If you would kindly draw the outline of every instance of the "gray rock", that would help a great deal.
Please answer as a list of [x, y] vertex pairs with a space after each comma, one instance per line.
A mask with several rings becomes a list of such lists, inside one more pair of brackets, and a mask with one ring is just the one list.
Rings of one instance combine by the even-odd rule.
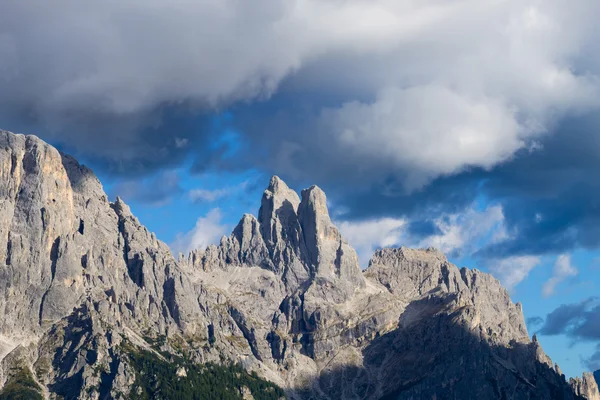
[[459, 269], [434, 249], [385, 249], [377, 251], [365, 272], [360, 270], [356, 254], [330, 220], [325, 194], [315, 186], [303, 191], [301, 198], [278, 177], [273, 177], [264, 193], [258, 218], [245, 214], [230, 236], [213, 245], [175, 260], [167, 246], [141, 225], [121, 198], [111, 204], [93, 172], [35, 137], [1, 131], [0, 140], [0, 389], [18, 370], [29, 369], [46, 397], [82, 398], [86, 399], [127, 398], [136, 373], [123, 352], [125, 342], [157, 354], [180, 354], [199, 362], [231, 360], [286, 388], [289, 398], [374, 399], [382, 397], [404, 399], [431, 398], [598, 399], [598, 390], [589, 375], [567, 382], [535, 340], [529, 340], [520, 304], [513, 304], [506, 290], [491, 276], [476, 270]]
[[584, 373], [582, 377], [572, 378], [568, 381], [576, 394], [589, 400], [600, 400], [600, 395], [598, 390], [598, 386], [594, 377], [593, 373]]

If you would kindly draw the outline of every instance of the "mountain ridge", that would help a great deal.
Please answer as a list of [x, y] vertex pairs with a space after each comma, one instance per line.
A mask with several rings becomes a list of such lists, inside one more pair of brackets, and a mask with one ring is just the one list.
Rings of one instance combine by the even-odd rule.
[[355, 250], [346, 242], [329, 217], [325, 194], [316, 185], [302, 191], [300, 196], [275, 175], [263, 195], [257, 218], [246, 213], [230, 235], [219, 243], [175, 259], [169, 248], [139, 222], [120, 198], [111, 203], [93, 172], [34, 136], [17, 135], [0, 130], [0, 260], [5, 260], [0, 271], [0, 387], [14, 379], [15, 371], [28, 370], [45, 398], [128, 398], [128, 388], [140, 375], [124, 348], [134, 348], [169, 360], [188, 359], [195, 364], [235, 362], [284, 388], [289, 398], [466, 398], [501, 398], [511, 393], [514, 398], [599, 398], [597, 386], [589, 374], [568, 383], [534, 339], [529, 339], [520, 304], [513, 304], [507, 291], [489, 274], [452, 265], [441, 252], [433, 249], [384, 249], [376, 251], [365, 271], [361, 271]]

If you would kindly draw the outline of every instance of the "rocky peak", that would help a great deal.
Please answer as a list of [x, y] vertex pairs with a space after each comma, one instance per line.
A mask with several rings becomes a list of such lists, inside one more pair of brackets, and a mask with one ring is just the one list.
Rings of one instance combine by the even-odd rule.
[[118, 196], [117, 196], [115, 200], [112, 204], [112, 208], [114, 209], [118, 216], [125, 217], [132, 216], [131, 211], [129, 206]]
[[241, 264], [261, 266], [267, 269], [274, 269], [273, 265], [270, 261], [269, 257], [269, 253], [261, 232], [261, 226], [257, 219], [252, 214], [245, 214], [233, 231], [230, 242], [233, 241], [233, 245]]
[[298, 215], [302, 229], [308, 260], [316, 276], [334, 282], [349, 284], [346, 290], [350, 293], [357, 287], [364, 287], [365, 283], [360, 269], [356, 252], [345, 240], [337, 228], [332, 223], [328, 212], [326, 195], [318, 186], [313, 186], [302, 191], [302, 200], [299, 206]]
[[[345, 299], [354, 292], [355, 288], [364, 287], [365, 281], [359, 266], [356, 252], [343, 238], [337, 228], [332, 224], [327, 207], [327, 200], [323, 191], [315, 185], [302, 192], [302, 199], [277, 176], [273, 176], [264, 192], [257, 219], [249, 214], [243, 216], [229, 238], [224, 239], [218, 247], [209, 247], [203, 254], [204, 262], [192, 261], [193, 265], [202, 265], [202, 269], [208, 269], [207, 264], [220, 265], [224, 268], [230, 265], [258, 266], [272, 271], [281, 277], [290, 294], [302, 287], [307, 287], [318, 278], [320, 282], [327, 282], [333, 284], [345, 294], [336, 297]], [[199, 252], [194, 252], [190, 259], [198, 260]]]
[[597, 383], [592, 373], [584, 373], [582, 377], [571, 378], [569, 381], [570, 384], [576, 394], [588, 400], [600, 400], [600, 395]]
[[400, 248], [389, 248], [377, 250], [371, 259], [365, 275], [386, 287], [392, 293], [411, 297], [423, 295], [433, 289], [440, 287], [448, 292], [457, 292], [466, 287], [458, 269], [449, 263], [444, 255], [436, 249], [410, 249], [402, 247]]
[[[391, 293], [402, 298], [414, 299], [429, 296], [436, 292], [438, 296], [448, 299], [455, 307], [463, 307], [470, 310], [475, 334], [485, 337], [489, 342], [507, 344], [514, 341], [526, 344], [529, 340], [521, 305], [512, 303], [508, 292], [501, 286], [500, 282], [490, 275], [474, 269], [460, 268], [449, 262], [444, 254], [434, 248], [422, 249], [410, 249], [403, 247], [395, 249], [381, 249], [374, 254], [365, 273], [366, 278], [383, 286]], [[539, 360], [551, 366], [550, 360]]]
[[18, 135], [2, 131], [0, 135], [0, 213], [0, 257], [7, 265], [0, 267], [0, 334], [12, 336], [21, 332], [29, 332], [34, 335], [40, 334], [50, 325], [69, 314], [82, 300], [92, 297], [115, 304], [122, 309], [122, 318], [131, 320], [140, 325], [155, 325], [162, 329], [173, 323], [176, 312], [175, 295], [169, 286], [174, 284], [173, 274], [176, 268], [168, 247], [141, 225], [124, 202], [119, 198], [113, 203], [109, 202], [100, 183], [91, 170], [34, 136]]
[[300, 203], [300, 200], [296, 192], [292, 190], [277, 176], [273, 176], [270, 181], [268, 188], [264, 191], [258, 216], [259, 221], [263, 238], [270, 247], [274, 247], [279, 242], [288, 238], [292, 238], [297, 230], [298, 221], [297, 216], [297, 210]]
[[314, 266], [319, 265], [319, 246], [326, 240], [338, 240], [339, 233], [331, 223], [326, 203], [326, 197], [324, 192], [316, 186], [313, 186], [301, 192], [302, 198], [298, 211], [300, 223], [302, 228], [308, 254], [308, 261]]

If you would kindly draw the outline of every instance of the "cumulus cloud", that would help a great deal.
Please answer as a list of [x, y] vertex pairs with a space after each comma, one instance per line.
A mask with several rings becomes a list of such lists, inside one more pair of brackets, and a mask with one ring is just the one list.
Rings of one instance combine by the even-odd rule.
[[340, 231], [348, 242], [356, 249], [361, 267], [366, 268], [371, 257], [376, 249], [395, 246], [401, 243], [406, 222], [401, 219], [387, 218], [376, 219], [356, 222], [342, 221], [337, 224]]
[[571, 259], [569, 254], [563, 254], [558, 256], [554, 264], [553, 273], [552, 277], [545, 282], [542, 289], [542, 293], [546, 298], [555, 294], [556, 288], [559, 284], [570, 277], [576, 276], [578, 274], [578, 270], [571, 263]]
[[[503, 241], [512, 234], [508, 232], [502, 207], [498, 205], [488, 206], [483, 210], [478, 210], [472, 207], [461, 212], [442, 216], [434, 220], [439, 233], [428, 236], [416, 242], [418, 247], [436, 247], [452, 257], [474, 256], [484, 246]], [[541, 257], [528, 255], [526, 256], [516, 256], [494, 257], [481, 260], [487, 271], [496, 277], [509, 291], [513, 291], [517, 285], [527, 278], [530, 272], [541, 263]]]
[[184, 254], [196, 249], [202, 249], [211, 244], [217, 244], [222, 236], [230, 232], [231, 227], [222, 222], [222, 214], [220, 208], [214, 208], [203, 217], [199, 217], [193, 229], [186, 233], [177, 235], [176, 239], [169, 245], [175, 254], [181, 252]]
[[405, 184], [409, 189], [421, 186], [435, 176], [455, 173], [468, 166], [478, 166], [489, 168], [510, 157], [517, 150], [525, 146], [525, 139], [539, 132], [520, 126], [515, 119], [514, 111], [497, 100], [488, 98], [472, 98], [439, 85], [413, 86], [407, 89], [387, 88], [378, 94], [375, 101], [367, 104], [356, 102], [346, 103], [339, 108], [324, 111], [322, 117], [325, 131], [336, 137], [337, 147], [361, 160], [377, 160], [395, 169], [408, 171]]
[[[344, 221], [338, 222], [339, 229], [350, 244], [356, 248], [362, 268], [366, 267], [371, 256], [376, 249], [386, 247], [403, 246], [420, 248], [435, 247], [452, 257], [472, 256], [483, 246], [504, 240], [509, 236], [505, 223], [502, 207], [497, 205], [489, 206], [482, 210], [478, 210], [473, 205], [460, 213], [446, 213], [432, 220], [422, 221], [397, 218], [378, 218], [355, 221]], [[484, 263], [488, 271], [501, 281], [508, 290], [512, 290], [528, 276], [531, 270], [541, 264], [541, 258], [537, 256], [510, 256], [486, 259]]]
[[[65, 0], [49, 3], [6, 1], [0, 19], [0, 69], [3, 73], [0, 101], [6, 122], [17, 119], [28, 129], [42, 129], [46, 136], [78, 150], [106, 158], [128, 170], [130, 165], [150, 166], [178, 162], [191, 150], [201, 156], [212, 126], [192, 116], [200, 114], [209, 117], [217, 110], [232, 107], [236, 113], [255, 115], [256, 125], [240, 118], [238, 128], [249, 140], [249, 147], [267, 149], [273, 157], [254, 151], [243, 161], [301, 173], [308, 157], [316, 165], [305, 172], [325, 171], [329, 165], [348, 158], [346, 178], [359, 175], [374, 179], [382, 168], [399, 175], [408, 189], [419, 187], [439, 175], [452, 174], [470, 167], [489, 168], [510, 158], [518, 149], [527, 148], [559, 118], [597, 107], [599, 64], [593, 51], [582, 53], [593, 45], [597, 27], [593, 18], [600, 6], [591, 0], [572, 5], [558, 0], [545, 2], [512, 0], [493, 3], [467, 0], [457, 2], [431, 1], [352, 0], [343, 2], [308, 0], [288, 2], [224, 0], [220, 2], [176, 0], [166, 5], [156, 0], [111, 1], [91, 4]], [[297, 120], [307, 116], [307, 129], [298, 134]], [[285, 160], [274, 156], [283, 152], [290, 154]], [[273, 107], [282, 107], [282, 113], [271, 113]], [[173, 120], [183, 118], [188, 122], [177, 125]], [[314, 146], [329, 144], [315, 152]], [[280, 129], [267, 131], [275, 123]], [[314, 157], [323, 151], [328, 157]]]
[[426, 247], [433, 246], [452, 256], [460, 257], [471, 254], [481, 246], [483, 242], [493, 242], [502, 238], [506, 235], [504, 224], [504, 217], [501, 206], [489, 206], [483, 210], [478, 210], [472, 207], [467, 209], [463, 212], [444, 215], [434, 220], [435, 225], [438, 233], [431, 235], [419, 240], [418, 247]]
[[[597, 107], [598, 84], [592, 68], [579, 75], [573, 67], [591, 31], [582, 26], [590, 22], [579, 8], [566, 10], [560, 2], [476, 4], [468, 1], [457, 3], [420, 3], [412, 8], [404, 4], [404, 11], [422, 22], [417, 26], [408, 24], [394, 33], [394, 39], [373, 47], [374, 54], [367, 58], [363, 51], [333, 53], [313, 61], [293, 75], [281, 101], [286, 102], [296, 89], [302, 93], [328, 93], [321, 102], [313, 97], [295, 101], [280, 107], [267, 108], [265, 113], [254, 113], [248, 118], [257, 120], [251, 131], [256, 135], [267, 126], [271, 132], [295, 132], [283, 142], [270, 135], [263, 145], [292, 154], [292, 160], [305, 165], [319, 153], [319, 162], [305, 172], [313, 175], [370, 181], [396, 174], [408, 190], [420, 187], [435, 177], [451, 174], [473, 167], [488, 169], [510, 159], [519, 150], [538, 149], [537, 141], [553, 129], [556, 120]], [[289, 155], [285, 163], [276, 163], [276, 168], [289, 168]], [[293, 171], [302, 174], [303, 169]]]
[[473, 253], [483, 242], [492, 241], [504, 236], [503, 217], [501, 206], [490, 206], [483, 210], [478, 210], [472, 207], [461, 213], [445, 214], [436, 219], [425, 221], [411, 221], [400, 218], [377, 218], [358, 221], [342, 221], [338, 222], [339, 229], [350, 244], [356, 248], [361, 260], [361, 265], [366, 266], [370, 257], [376, 249], [401, 245], [420, 248], [435, 247], [453, 257], [461, 257]]
[[533, 269], [541, 263], [540, 257], [534, 256], [513, 256], [502, 259], [489, 261], [490, 266], [489, 270], [495, 277], [499, 279], [504, 286], [510, 291], [514, 289], [520, 282], [527, 278], [532, 269]]

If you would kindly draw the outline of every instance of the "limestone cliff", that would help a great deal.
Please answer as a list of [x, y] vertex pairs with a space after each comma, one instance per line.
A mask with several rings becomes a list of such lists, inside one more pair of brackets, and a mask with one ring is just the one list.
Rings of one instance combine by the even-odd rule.
[[109, 201], [98, 179], [88, 169], [37, 138], [0, 131], [0, 387], [28, 378], [45, 398], [86, 399], [131, 398], [130, 390], [140, 377], [130, 352], [138, 349], [168, 362], [204, 363], [233, 361], [284, 388], [289, 398], [370, 399], [386, 398], [403, 399], [565, 399], [598, 398], [598, 388], [589, 376], [567, 383], [535, 340], [529, 340], [520, 304], [513, 304], [506, 290], [493, 277], [480, 271], [457, 268], [435, 249], [382, 249], [374, 255], [367, 270], [361, 272], [356, 254], [330, 220], [325, 193], [314, 185], [299, 195], [274, 176], [264, 193], [258, 216], [244, 215], [230, 236], [213, 245], [175, 260], [167, 246], [141, 225], [122, 200]]

